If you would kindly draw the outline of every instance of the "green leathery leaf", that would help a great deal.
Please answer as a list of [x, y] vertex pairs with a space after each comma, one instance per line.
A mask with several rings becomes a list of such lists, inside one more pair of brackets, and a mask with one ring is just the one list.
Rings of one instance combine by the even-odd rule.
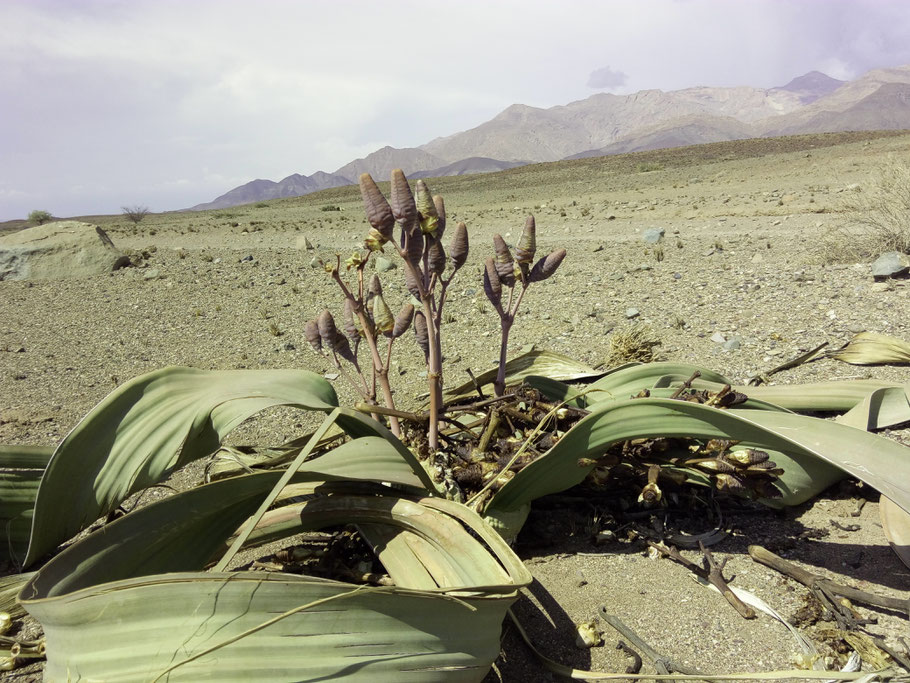
[[[910, 384], [868, 379], [870, 380], [842, 380], [790, 385], [762, 385], [756, 386], [732, 385], [733, 390], [746, 395], [797, 412], [806, 411], [847, 413], [837, 420], [843, 423], [869, 430], [887, 428], [910, 420]], [[698, 379], [692, 383], [693, 388], [715, 391], [721, 388], [722, 384]], [[679, 381], [676, 376], [664, 376], [655, 381], [654, 387], [664, 387], [679, 386]]]
[[0, 560], [5, 561], [13, 560], [17, 564], [24, 560], [28, 545], [36, 496], [41, 478], [53, 452], [53, 448], [40, 446], [0, 446]]
[[[539, 375], [558, 380], [575, 380], [599, 376], [603, 374], [562, 354], [530, 347], [517, 356], [508, 361], [506, 365], [506, 385], [519, 382], [529, 375]], [[475, 382], [467, 382], [445, 392], [449, 399], [475, 393]], [[494, 368], [476, 375], [476, 380], [479, 386], [492, 385], [497, 376], [498, 369]]]
[[534, 375], [529, 375], [524, 378], [524, 382], [531, 387], [540, 391], [541, 395], [548, 400], [560, 402], [572, 407], [583, 408], [587, 405], [584, 392], [567, 383], [556, 380], [549, 377]]
[[6, 576], [0, 577], [0, 612], [6, 612], [14, 619], [25, 615], [25, 611], [22, 607], [18, 600], [18, 594], [27, 582], [34, 576], [35, 572], [26, 572], [19, 574], [10, 574]]
[[312, 410], [330, 411], [337, 403], [335, 391], [325, 379], [305, 370], [241, 370], [211, 371], [170, 366], [141, 376], [123, 384], [102, 401], [70, 432], [53, 454], [38, 491], [29, 549], [25, 562], [26, 567], [110, 511], [131, 494], [157, 482], [182, 465], [215, 451], [226, 434], [252, 415], [271, 406], [286, 405]]
[[910, 568], [910, 513], [900, 508], [886, 496], [881, 496], [880, 501], [880, 518], [885, 535], [892, 549], [906, 566]]
[[129, 579], [51, 599], [30, 601], [27, 607], [44, 625], [47, 653], [45, 675], [48, 680], [161, 681], [194, 683], [199, 680], [276, 682], [342, 679], [362, 683], [391, 680], [414, 683], [476, 682], [482, 680], [499, 653], [502, 619], [517, 594], [485, 591], [462, 597], [404, 588], [360, 586], [311, 577], [269, 572], [238, 572], [221, 574], [179, 573], [143, 579]]
[[[507, 545], [473, 511], [445, 500], [400, 496], [386, 487], [374, 486], [369, 495], [351, 495], [331, 489], [291, 511], [297, 522], [293, 532], [345, 524], [382, 527], [385, 538], [400, 530], [407, 538], [413, 562], [433, 569], [436, 587], [425, 590], [409, 586], [393, 561], [396, 587], [355, 586], [334, 580], [267, 572], [200, 573], [169, 569], [181, 563], [202, 566], [215, 539], [223, 545], [227, 530], [253, 508], [277, 479], [280, 473], [264, 473], [220, 481], [149, 505], [107, 526], [104, 533], [89, 535], [55, 557], [33, 577], [22, 593], [23, 605], [43, 624], [47, 643], [47, 677], [104, 680], [146, 680], [195, 681], [203, 678], [242, 681], [312, 680], [344, 676], [345, 680], [480, 681], [499, 652], [498, 636], [505, 611], [532, 577]], [[141, 512], [157, 506], [160, 514], [136, 522]], [[120, 562], [118, 555], [140, 556], [144, 563]], [[173, 555], [165, 546], [176, 547], [180, 558], [160, 559], [157, 555]], [[206, 547], [193, 550], [193, 540]], [[152, 563], [155, 575], [145, 575]], [[95, 561], [102, 554], [108, 562]]]
[[682, 363], [662, 362], [644, 363], [629, 363], [612, 369], [601, 378], [588, 386], [587, 404], [592, 405], [602, 400], [626, 399], [644, 389], [651, 389], [659, 379], [665, 382], [682, 382], [688, 380], [696, 371], [700, 373], [700, 379], [722, 385], [731, 383], [725, 377], [704, 367]]
[[[55, 591], [68, 591], [117, 579], [169, 572], [201, 569], [223, 545], [224, 541], [256, 510], [263, 499], [281, 478], [283, 472], [265, 472], [221, 480], [182, 492], [140, 508], [106, 526], [103, 533], [92, 534], [62, 552], [46, 565], [37, 581], [43, 585], [49, 581], [55, 585]], [[375, 437], [371, 437], [367, 447], [358, 452], [354, 449], [337, 450], [306, 462], [292, 478], [292, 482], [318, 482], [342, 480], [385, 481], [416, 491], [423, 491], [420, 480], [408, 464], [402, 461], [394, 449], [381, 449]]]
[[[544, 377], [528, 376], [524, 381], [530, 386], [540, 391], [542, 395], [550, 400], [564, 402], [567, 406], [578, 407], [584, 407], [588, 404], [586, 400], [589, 393], [597, 400], [592, 400], [593, 404], [602, 403], [609, 400], [616, 401], [629, 399], [629, 397], [611, 393], [606, 395], [591, 388], [584, 390], [579, 390], [567, 384]], [[732, 407], [729, 409], [751, 409], [790, 412], [786, 409], [770, 402], [750, 398], [745, 402]], [[668, 398], [674, 393], [675, 389], [669, 388], [656, 388], [650, 390], [650, 396], [656, 398]]]
[[791, 413], [760, 410], [721, 410], [699, 404], [662, 398], [648, 398], [623, 401], [605, 401], [593, 407], [592, 413], [577, 423], [556, 445], [504, 484], [487, 505], [488, 510], [513, 510], [536, 498], [568, 488], [582, 481], [592, 466], [578, 467], [577, 459], [601, 454], [613, 444], [627, 439], [664, 437], [723, 438], [739, 441], [741, 446], [775, 450], [787, 455], [793, 462], [781, 478], [791, 505], [811, 497], [839, 476], [838, 470], [862, 480], [885, 494], [904, 509], [910, 508], [910, 450], [895, 442], [845, 425]]

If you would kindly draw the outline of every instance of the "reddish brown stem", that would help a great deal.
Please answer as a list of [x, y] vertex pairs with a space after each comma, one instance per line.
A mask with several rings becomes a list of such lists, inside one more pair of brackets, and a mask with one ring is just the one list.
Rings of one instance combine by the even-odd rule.
[[[374, 372], [378, 379], [386, 405], [391, 408], [395, 407], [391, 389], [388, 379], [388, 369], [383, 365], [375, 338], [370, 329], [370, 324], [361, 304], [361, 300], [355, 299], [341, 278], [337, 268], [332, 273], [333, 278], [341, 288], [345, 296], [352, 301], [354, 310], [361, 322], [361, 328], [370, 350]], [[389, 416], [390, 429], [397, 437], [401, 435], [399, 420], [394, 416]]]

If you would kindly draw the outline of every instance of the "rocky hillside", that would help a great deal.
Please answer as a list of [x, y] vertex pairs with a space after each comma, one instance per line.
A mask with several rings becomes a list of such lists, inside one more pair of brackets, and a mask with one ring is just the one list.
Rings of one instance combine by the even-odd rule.
[[432, 177], [490, 172], [530, 163], [606, 155], [748, 138], [855, 130], [910, 130], [910, 66], [873, 70], [853, 81], [844, 82], [814, 70], [776, 88], [732, 87], [696, 87], [675, 91], [647, 90], [625, 95], [602, 93], [568, 104], [544, 109], [514, 103], [492, 119], [470, 130], [435, 139], [419, 147], [398, 149], [387, 146], [337, 169], [333, 174], [316, 173], [311, 177], [293, 175], [279, 183], [257, 180], [233, 190], [213, 201], [193, 208], [216, 208], [280, 197], [294, 196], [354, 182], [364, 171], [384, 180], [393, 168], [402, 168], [411, 177]]
[[325, 189], [351, 184], [349, 178], [336, 174], [331, 174], [320, 171], [310, 176], [295, 174], [289, 176], [278, 182], [261, 179], [255, 180], [233, 189], [210, 202], [197, 205], [189, 209], [194, 211], [224, 208], [271, 199], [300, 196]]

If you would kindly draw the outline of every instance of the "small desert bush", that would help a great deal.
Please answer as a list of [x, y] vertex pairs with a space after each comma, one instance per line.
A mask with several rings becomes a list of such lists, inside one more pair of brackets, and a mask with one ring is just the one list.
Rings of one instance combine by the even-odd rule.
[[636, 323], [614, 331], [610, 339], [609, 349], [606, 364], [609, 368], [629, 362], [636, 362], [647, 363], [659, 360], [656, 351], [656, 347], [662, 344], [650, 326], [640, 323]]
[[829, 230], [819, 242], [819, 257], [824, 262], [856, 262], [875, 258], [885, 252], [892, 251], [910, 253], [910, 166], [890, 157], [872, 176], [867, 184], [846, 192], [842, 205], [843, 220]]
[[149, 208], [147, 206], [136, 205], [132, 206], [122, 206], [122, 214], [126, 219], [130, 221], [135, 225], [136, 225], [144, 219], [149, 212]]
[[52, 221], [53, 217], [50, 212], [42, 210], [34, 210], [29, 213], [27, 220], [32, 223], [39, 225]]
[[332, 212], [339, 211], [341, 210], [339, 206], [335, 205], [324, 205], [319, 209], [323, 212]]
[[663, 170], [664, 168], [663, 164], [656, 162], [640, 162], [636, 167], [636, 172], [641, 173], [657, 171]]

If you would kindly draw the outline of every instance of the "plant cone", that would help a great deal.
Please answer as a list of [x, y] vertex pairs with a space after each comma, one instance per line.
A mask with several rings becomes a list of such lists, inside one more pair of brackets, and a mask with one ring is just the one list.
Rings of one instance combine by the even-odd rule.
[[469, 241], [467, 228], [464, 222], [460, 222], [456, 225], [455, 232], [449, 246], [449, 258], [455, 272], [462, 267], [466, 261], [469, 251]]
[[438, 237], [437, 233], [439, 221], [436, 205], [429, 189], [424, 181], [421, 178], [417, 183], [417, 194], [416, 203], [419, 216], [420, 227], [423, 234], [434, 237]]

